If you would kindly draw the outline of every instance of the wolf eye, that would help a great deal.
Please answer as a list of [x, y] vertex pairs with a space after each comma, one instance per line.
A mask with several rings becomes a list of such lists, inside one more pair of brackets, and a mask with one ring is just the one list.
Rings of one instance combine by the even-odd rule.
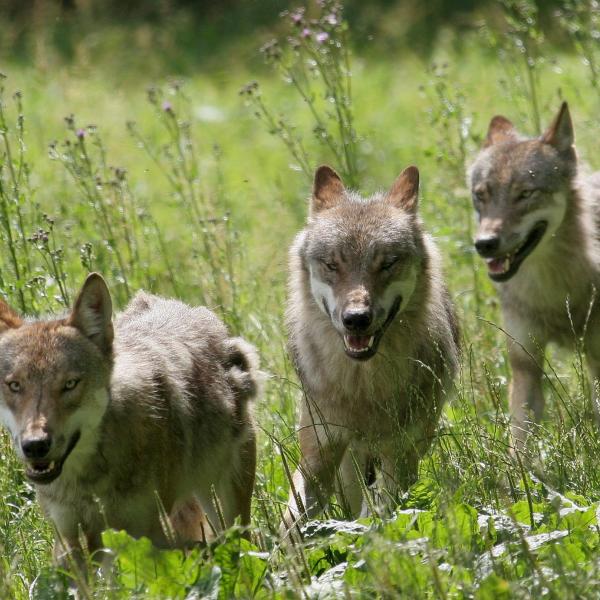
[[20, 382], [16, 381], [10, 381], [6, 383], [10, 391], [14, 393], [17, 393], [21, 391], [21, 386]]
[[337, 266], [336, 264], [332, 262], [322, 261], [322, 264], [328, 269], [326, 270], [333, 271], [331, 272], [337, 271]]
[[532, 189], [528, 189], [530, 190], [523, 190], [519, 195], [517, 199], [520, 200], [524, 200], [529, 198], [538, 190]]
[[382, 271], [388, 271], [397, 263], [399, 259], [397, 258], [393, 258], [383, 263], [380, 267]]
[[473, 193], [473, 197], [476, 203], [484, 203], [485, 201], [485, 193], [481, 190], [474, 190]]
[[63, 388], [64, 391], [69, 391], [74, 389], [78, 384], [80, 380], [78, 379], [73, 378], [66, 381]]

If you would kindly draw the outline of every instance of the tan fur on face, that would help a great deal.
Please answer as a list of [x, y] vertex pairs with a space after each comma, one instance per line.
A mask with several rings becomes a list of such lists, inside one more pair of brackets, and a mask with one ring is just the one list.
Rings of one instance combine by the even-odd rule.
[[[47, 322], [26, 322], [17, 327], [9, 329], [0, 337], [0, 372], [4, 410], [8, 409], [12, 414], [13, 421], [19, 424], [18, 430], [12, 431], [19, 454], [21, 438], [37, 431], [55, 434], [55, 441], [49, 458], [53, 459], [61, 454], [72, 432], [68, 425], [69, 417], [81, 407], [84, 398], [103, 388], [110, 371], [110, 357], [103, 356], [96, 346], [63, 320]], [[69, 393], [63, 393], [65, 382], [73, 378], [81, 379], [81, 384]], [[18, 381], [22, 389], [16, 394], [9, 391], [8, 384], [12, 381]]]
[[[374, 312], [373, 330], [382, 326], [391, 307], [386, 294], [392, 286], [404, 283], [402, 311], [407, 304], [414, 287], [415, 274], [414, 267], [423, 260], [423, 242], [420, 230], [415, 227], [416, 217], [418, 173], [414, 167], [408, 167], [396, 181], [388, 194], [377, 194], [368, 200], [337, 186], [337, 201], [317, 213], [312, 209], [309, 228], [302, 234], [305, 268], [309, 274], [309, 285], [316, 303], [326, 314], [330, 314], [333, 325], [342, 333], [341, 315], [345, 309], [353, 307], [371, 307]], [[396, 261], [390, 269], [384, 272], [382, 268], [392, 259]], [[316, 176], [321, 174], [322, 166]]]

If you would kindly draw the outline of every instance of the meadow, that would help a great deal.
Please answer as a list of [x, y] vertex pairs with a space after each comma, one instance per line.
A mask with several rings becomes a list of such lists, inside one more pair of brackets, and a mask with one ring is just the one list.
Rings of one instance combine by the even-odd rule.
[[[494, 20], [475, 19], [467, 33], [443, 29], [426, 57], [405, 45], [393, 53], [359, 38], [330, 0], [304, 14], [292, 11], [205, 62], [173, 64], [178, 45], [173, 22], [154, 28], [119, 25], [80, 39], [67, 60], [39, 33], [39, 47], [25, 60], [4, 50], [0, 88], [0, 293], [17, 311], [34, 316], [66, 311], [89, 270], [105, 275], [119, 310], [139, 288], [213, 308], [233, 331], [257, 345], [268, 381], [256, 409], [261, 435], [250, 544], [234, 529], [209, 546], [188, 551], [160, 551], [121, 532], [107, 531], [102, 539], [115, 556], [115, 572], [98, 578], [58, 569], [51, 564], [52, 527], [42, 516], [4, 430], [0, 436], [0, 598], [68, 598], [63, 582], [74, 577], [84, 598], [480, 598], [600, 598], [600, 469], [600, 437], [592, 422], [589, 385], [578, 339], [575, 354], [550, 350], [545, 367], [546, 417], [533, 432], [525, 455], [511, 456], [507, 404], [509, 371], [498, 299], [471, 244], [475, 223], [465, 172], [495, 114], [505, 114], [526, 134], [538, 134], [550, 122], [564, 98], [569, 101], [580, 160], [591, 168], [600, 168], [596, 146], [599, 130], [600, 84], [596, 75], [598, 7], [595, 2], [567, 2], [555, 25], [572, 42], [566, 46], [544, 36], [533, 3], [504, 1]], [[306, 525], [303, 544], [281, 550], [277, 532], [289, 485], [286, 474], [298, 461], [295, 426], [301, 391], [287, 353], [284, 322], [287, 249], [306, 217], [312, 170], [321, 163], [329, 163], [365, 194], [388, 186], [405, 166], [416, 163], [421, 172], [420, 215], [442, 249], [448, 283], [461, 320], [463, 348], [461, 368], [431, 451], [421, 463], [419, 479], [390, 516], [347, 521], [341, 507], [333, 505], [322, 519]]]

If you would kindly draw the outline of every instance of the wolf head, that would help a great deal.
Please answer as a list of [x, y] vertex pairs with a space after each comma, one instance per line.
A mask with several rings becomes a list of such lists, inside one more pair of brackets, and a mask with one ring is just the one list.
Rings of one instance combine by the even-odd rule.
[[82, 440], [99, 426], [108, 402], [108, 388], [111, 374], [113, 329], [111, 320], [112, 306], [107, 286], [101, 276], [93, 273], [88, 276], [70, 315], [61, 320], [25, 322], [0, 300], [0, 417], [11, 432], [18, 456], [24, 462], [26, 475], [33, 483], [46, 484], [58, 478], [68, 458], [74, 459], [83, 445]]
[[340, 177], [330, 167], [322, 166], [316, 172], [309, 219], [302, 249], [304, 263], [308, 273], [311, 293], [318, 307], [327, 315], [338, 334], [346, 354], [352, 359], [365, 360], [374, 356], [387, 328], [399, 312], [405, 308], [414, 292], [424, 251], [420, 228], [416, 214], [419, 179], [417, 167], [409, 167], [402, 172], [387, 194], [378, 194], [366, 199], [345, 189]]
[[526, 258], [545, 244], [558, 229], [566, 214], [571, 184], [576, 172], [576, 159], [572, 124], [567, 104], [563, 103], [554, 121], [541, 137], [532, 139], [520, 137], [512, 123], [502, 116], [496, 116], [491, 120], [485, 144], [471, 168], [469, 174], [474, 207], [478, 215], [479, 225], [475, 241], [476, 250], [486, 261], [489, 277], [495, 281], [506, 281], [512, 277]]

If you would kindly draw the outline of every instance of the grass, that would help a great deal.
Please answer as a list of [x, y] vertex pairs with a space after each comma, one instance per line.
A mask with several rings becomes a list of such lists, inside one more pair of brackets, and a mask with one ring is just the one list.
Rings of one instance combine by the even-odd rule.
[[[333, 161], [331, 148], [313, 136], [314, 116], [295, 90], [274, 71], [241, 59], [229, 61], [227, 72], [213, 66], [178, 83], [154, 64], [148, 79], [142, 69], [116, 65], [105, 54], [99, 62], [54, 63], [47, 68], [6, 61], [0, 132], [1, 229], [0, 292], [14, 307], [33, 315], [64, 310], [90, 269], [100, 270], [107, 278], [119, 309], [139, 287], [213, 307], [234, 331], [258, 346], [269, 380], [257, 412], [261, 430], [251, 545], [233, 529], [216, 545], [187, 552], [153, 550], [146, 540], [133, 540], [121, 532], [105, 532], [104, 542], [116, 555], [115, 577], [92, 579], [85, 594], [95, 598], [306, 597], [505, 598], [598, 598], [600, 570], [598, 563], [600, 488], [597, 459], [600, 443], [591, 422], [588, 391], [580, 354], [551, 351], [546, 366], [547, 416], [530, 441], [531, 460], [522, 463], [510, 458], [506, 400], [509, 371], [497, 297], [472, 249], [473, 218], [464, 173], [494, 113], [507, 114], [527, 133], [550, 121], [563, 98], [570, 100], [580, 156], [597, 169], [598, 94], [579, 55], [562, 54], [537, 37], [531, 23], [525, 34], [536, 41], [534, 68], [520, 69], [514, 50], [518, 27], [505, 38], [475, 32], [455, 44], [451, 31], [441, 38], [431, 63], [408, 51], [389, 57], [374, 51], [352, 56], [352, 109], [356, 157], [348, 171], [365, 193], [390, 184], [404, 166], [417, 163], [422, 174], [421, 209], [423, 219], [444, 252], [448, 282], [463, 324], [462, 368], [430, 454], [422, 461], [419, 480], [408, 492], [392, 518], [346, 522], [341, 508], [333, 505], [323, 521], [308, 526], [303, 547], [279, 551], [277, 529], [288, 488], [284, 464], [292, 468], [299, 455], [293, 433], [300, 393], [286, 350], [283, 322], [287, 247], [304, 221], [311, 182], [276, 130], [273, 136], [238, 89], [259, 78], [262, 97], [277, 120], [283, 114], [300, 138], [311, 166]], [[61, 598], [64, 574], [51, 565], [52, 529], [40, 513], [31, 487], [24, 480], [6, 432], [0, 440], [0, 598]], [[526, 89], [535, 84], [535, 112]]]

